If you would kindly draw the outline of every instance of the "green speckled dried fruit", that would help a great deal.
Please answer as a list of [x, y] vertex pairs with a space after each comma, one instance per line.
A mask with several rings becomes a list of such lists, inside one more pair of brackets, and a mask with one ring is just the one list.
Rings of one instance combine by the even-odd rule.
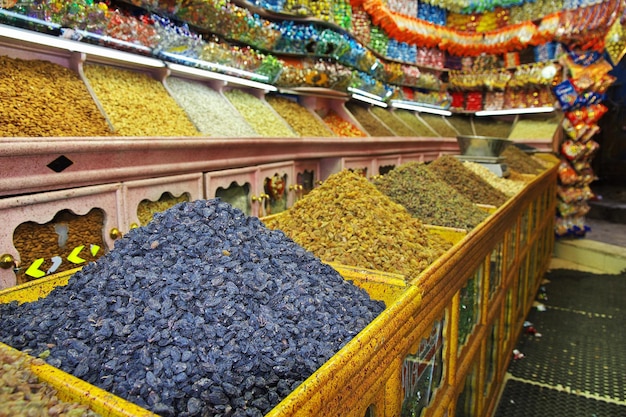
[[455, 228], [472, 229], [488, 217], [488, 213], [479, 208], [466, 197], [429, 170], [423, 162], [411, 162], [399, 166], [389, 172], [385, 175], [374, 180], [374, 184], [381, 192], [389, 197], [394, 201], [402, 205], [415, 217], [427, 224]]
[[509, 199], [503, 193], [487, 183], [479, 176], [464, 167], [462, 161], [451, 155], [445, 155], [440, 157], [428, 164], [428, 168], [441, 179], [453, 187], [462, 194], [470, 199], [473, 203], [497, 206], [504, 204]]
[[422, 223], [411, 215], [407, 210], [384, 195], [370, 182], [364, 177], [348, 170], [331, 175], [321, 186], [313, 190], [288, 210], [275, 217], [266, 218], [265, 222], [268, 227], [281, 230], [302, 246], [324, 261], [401, 274], [411, 279], [416, 277], [451, 246], [438, 236], [429, 233]]

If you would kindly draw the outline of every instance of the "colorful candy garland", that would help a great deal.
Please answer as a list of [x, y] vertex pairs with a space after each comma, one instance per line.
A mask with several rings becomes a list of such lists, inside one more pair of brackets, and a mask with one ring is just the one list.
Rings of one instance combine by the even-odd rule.
[[506, 26], [500, 29], [478, 33], [465, 32], [434, 24], [415, 17], [411, 17], [392, 12], [383, 0], [352, 0], [353, 7], [362, 7], [371, 17], [373, 23], [380, 26], [390, 38], [407, 43], [444, 50], [454, 55], [475, 56], [482, 54], [502, 54], [542, 44], [555, 39], [569, 43], [574, 42], [582, 48], [601, 50], [604, 45], [604, 35], [613, 22], [617, 18], [620, 5], [619, 0], [611, 0], [578, 9], [560, 11], [544, 17], [538, 25], [528, 21]]

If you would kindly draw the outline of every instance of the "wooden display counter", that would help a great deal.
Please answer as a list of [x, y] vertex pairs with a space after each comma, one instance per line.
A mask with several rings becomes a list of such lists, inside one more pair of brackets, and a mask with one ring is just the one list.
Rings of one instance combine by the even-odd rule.
[[[266, 416], [412, 416], [448, 416], [455, 415], [488, 417], [494, 412], [512, 351], [551, 257], [554, 240], [554, 214], [556, 199], [556, 161], [553, 157], [554, 165], [534, 180], [522, 191], [496, 210], [478, 227], [456, 240], [453, 247], [440, 257], [415, 279], [405, 282], [402, 277], [334, 265], [344, 277], [368, 289], [372, 297], [385, 300], [386, 309], [353, 339], [271, 411]], [[5, 302], [22, 297], [23, 288], [17, 287], [0, 292], [0, 301]], [[28, 291], [33, 291], [33, 285], [28, 285]]]

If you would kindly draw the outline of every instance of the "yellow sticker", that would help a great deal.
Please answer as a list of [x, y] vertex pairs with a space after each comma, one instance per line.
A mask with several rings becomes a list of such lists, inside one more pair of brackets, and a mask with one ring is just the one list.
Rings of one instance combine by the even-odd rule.
[[98, 245], [92, 244], [91, 243], [90, 248], [91, 255], [95, 257], [98, 252], [99, 252], [100, 248], [100, 246]]
[[68, 254], [67, 260], [75, 264], [79, 264], [84, 262], [86, 261], [78, 256], [84, 247], [84, 245], [80, 245], [72, 250], [72, 251], [69, 256]]
[[39, 270], [39, 267], [43, 264], [44, 260], [44, 258], [41, 258], [37, 259], [29, 266], [25, 272], [25, 274], [34, 278], [40, 278], [46, 275], [47, 274], [43, 271]]

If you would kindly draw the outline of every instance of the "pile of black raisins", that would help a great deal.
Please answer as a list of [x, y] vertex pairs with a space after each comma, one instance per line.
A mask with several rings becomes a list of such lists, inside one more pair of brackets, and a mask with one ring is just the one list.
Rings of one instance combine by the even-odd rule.
[[278, 231], [269, 230], [258, 220], [215, 198], [180, 204], [156, 216], [148, 225], [131, 231], [107, 254], [72, 276], [67, 286], [56, 288], [45, 298], [32, 303], [0, 305], [0, 340], [18, 349], [27, 350], [34, 356], [49, 350], [48, 362], [82, 379], [163, 416], [261, 416], [267, 413], [384, 310], [383, 302], [371, 300], [367, 294]]

